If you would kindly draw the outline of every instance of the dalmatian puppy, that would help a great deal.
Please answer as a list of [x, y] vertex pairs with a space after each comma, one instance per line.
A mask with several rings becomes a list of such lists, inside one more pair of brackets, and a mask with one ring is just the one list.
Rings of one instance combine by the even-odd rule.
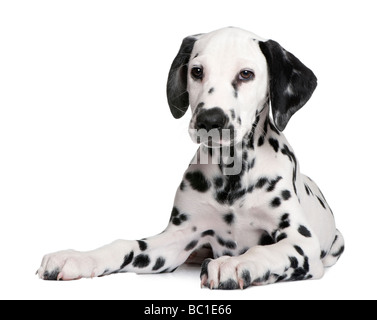
[[[308, 101], [316, 87], [316, 76], [301, 61], [274, 41], [263, 39], [254, 34], [238, 28], [225, 28], [210, 33], [191, 36], [184, 39], [168, 75], [167, 96], [172, 115], [176, 118], [182, 117], [190, 105], [192, 113], [189, 129], [192, 140], [201, 146], [183, 177], [176, 194], [168, 226], [161, 234], [138, 240], [119, 240], [90, 252], [62, 251], [46, 255], [37, 273], [40, 278], [47, 280], [66, 280], [102, 276], [120, 272], [157, 273], [171, 272], [195, 255], [201, 259], [201, 285], [213, 289], [235, 289], [278, 282], [322, 278], [325, 267], [333, 266], [344, 250], [344, 239], [336, 228], [333, 214], [321, 191], [311, 179], [300, 173], [299, 163], [291, 147], [282, 133], [292, 115]], [[272, 118], [268, 114], [271, 106]]]

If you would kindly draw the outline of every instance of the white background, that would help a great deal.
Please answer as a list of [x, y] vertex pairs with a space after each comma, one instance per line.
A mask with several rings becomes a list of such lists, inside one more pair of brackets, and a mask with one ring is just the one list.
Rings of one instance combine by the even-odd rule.
[[[127, 1], [15, 1], [0, 1], [0, 298], [5, 299], [348, 299], [377, 299], [376, 256], [377, 197], [376, 192], [376, 80], [377, 66], [375, 1], [280, 1], [253, 0]], [[190, 115], [174, 121], [166, 101], [165, 88], [168, 71], [183, 38], [188, 35], [206, 32], [230, 25], [238, 26], [279, 42], [312, 69], [319, 79], [318, 87], [309, 103], [292, 118], [285, 132], [299, 159], [302, 171], [317, 181], [335, 213], [336, 221], [346, 240], [346, 251], [339, 261], [321, 280], [286, 283], [229, 292], [200, 289], [198, 268], [183, 267], [172, 274], [156, 275], [121, 274], [89, 280], [55, 282], [39, 280], [35, 273], [44, 254], [63, 249], [90, 250], [120, 238], [138, 239], [160, 233], [167, 226], [176, 189], [196, 147], [189, 138], [187, 128]]]

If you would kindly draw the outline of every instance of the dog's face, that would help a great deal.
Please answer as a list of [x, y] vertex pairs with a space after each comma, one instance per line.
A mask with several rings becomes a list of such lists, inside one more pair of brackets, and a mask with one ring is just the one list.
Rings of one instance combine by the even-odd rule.
[[178, 54], [174, 60], [168, 77], [167, 93], [170, 110], [175, 118], [181, 118], [190, 104], [192, 112], [192, 117], [189, 128], [190, 135], [195, 142], [203, 142], [210, 146], [227, 145], [240, 142], [245, 135], [249, 133], [258, 114], [267, 107], [270, 99], [275, 123], [278, 129], [282, 131], [293, 114], [304, 105], [310, 97], [316, 86], [316, 79], [313, 73], [294, 56], [272, 40], [266, 41], [252, 33], [236, 28], [225, 28], [206, 34], [191, 36], [184, 39]]
[[[189, 128], [190, 135], [194, 141], [208, 143], [209, 137], [213, 146], [220, 144], [228, 144], [232, 142], [240, 142], [246, 133], [250, 131], [256, 115], [264, 106], [267, 99], [268, 75], [266, 60], [258, 45], [258, 41], [254, 40], [250, 33], [242, 30], [231, 28], [228, 28], [201, 36], [195, 43], [188, 66], [188, 74], [187, 91], [189, 95], [189, 101], [192, 111], [192, 117]], [[205, 134], [212, 130], [210, 137]], [[218, 134], [219, 128], [222, 134]]]

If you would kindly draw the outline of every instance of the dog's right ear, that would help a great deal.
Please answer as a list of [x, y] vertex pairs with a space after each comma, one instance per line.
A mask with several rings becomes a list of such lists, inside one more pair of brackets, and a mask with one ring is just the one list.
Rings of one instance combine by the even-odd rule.
[[168, 102], [172, 115], [177, 119], [182, 117], [186, 112], [188, 108], [189, 104], [189, 95], [187, 91], [187, 83], [188, 69], [187, 65], [190, 59], [193, 48], [196, 41], [200, 35], [186, 37], [183, 41], [177, 55], [173, 61], [169, 72], [167, 84], [167, 96]]

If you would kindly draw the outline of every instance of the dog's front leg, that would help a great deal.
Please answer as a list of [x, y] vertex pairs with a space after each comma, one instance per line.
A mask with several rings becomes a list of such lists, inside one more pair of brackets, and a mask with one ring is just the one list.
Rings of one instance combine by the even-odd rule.
[[94, 277], [122, 272], [151, 273], [157, 273], [173, 271], [187, 259], [190, 254], [197, 246], [198, 242], [194, 241], [190, 242], [190, 234], [184, 230], [174, 230], [168, 229], [159, 235], [149, 238], [135, 241], [119, 240], [95, 250], [84, 252], [69, 250], [62, 251], [46, 255], [43, 259], [41, 266], [38, 271], [40, 278], [47, 280], [70, 280]]
[[[203, 262], [201, 276], [201, 284], [212, 289], [242, 289], [252, 285], [260, 285], [283, 281], [288, 281], [320, 278], [323, 274], [324, 268], [320, 258], [321, 254], [318, 238], [310, 228], [305, 219], [297, 199], [290, 198], [297, 204], [294, 206], [282, 205], [278, 208], [273, 209], [269, 208], [262, 209], [263, 214], [256, 213], [253, 217], [253, 224], [261, 228], [264, 232], [259, 245], [252, 247], [242, 255], [233, 257], [223, 256], [217, 259], [208, 259]], [[279, 202], [275, 197], [272, 203], [275, 208]], [[264, 213], [269, 209], [271, 214]]]
[[151, 273], [160, 273], [173, 271], [186, 261], [191, 252], [195, 250], [199, 245], [199, 241], [192, 238], [194, 232], [189, 229], [182, 229], [174, 228], [169, 226], [164, 232], [153, 237], [135, 241], [123, 240], [117, 240], [112, 243], [92, 251], [82, 252], [71, 250], [62, 251], [46, 255], [43, 259], [41, 266], [38, 271], [40, 278], [47, 280], [70, 280], [94, 277], [122, 272]]
[[196, 190], [183, 181], [176, 196], [168, 227], [160, 234], [152, 237], [139, 240], [118, 240], [112, 243], [92, 251], [82, 252], [71, 250], [62, 251], [46, 255], [43, 259], [41, 266], [37, 271], [40, 278], [48, 280], [69, 280], [94, 277], [122, 272], [151, 273], [171, 272], [186, 261], [192, 252], [205, 243], [212, 232], [208, 233], [208, 222], [200, 221], [203, 212], [209, 212], [215, 210], [208, 206], [205, 193], [209, 190], [205, 189]]

